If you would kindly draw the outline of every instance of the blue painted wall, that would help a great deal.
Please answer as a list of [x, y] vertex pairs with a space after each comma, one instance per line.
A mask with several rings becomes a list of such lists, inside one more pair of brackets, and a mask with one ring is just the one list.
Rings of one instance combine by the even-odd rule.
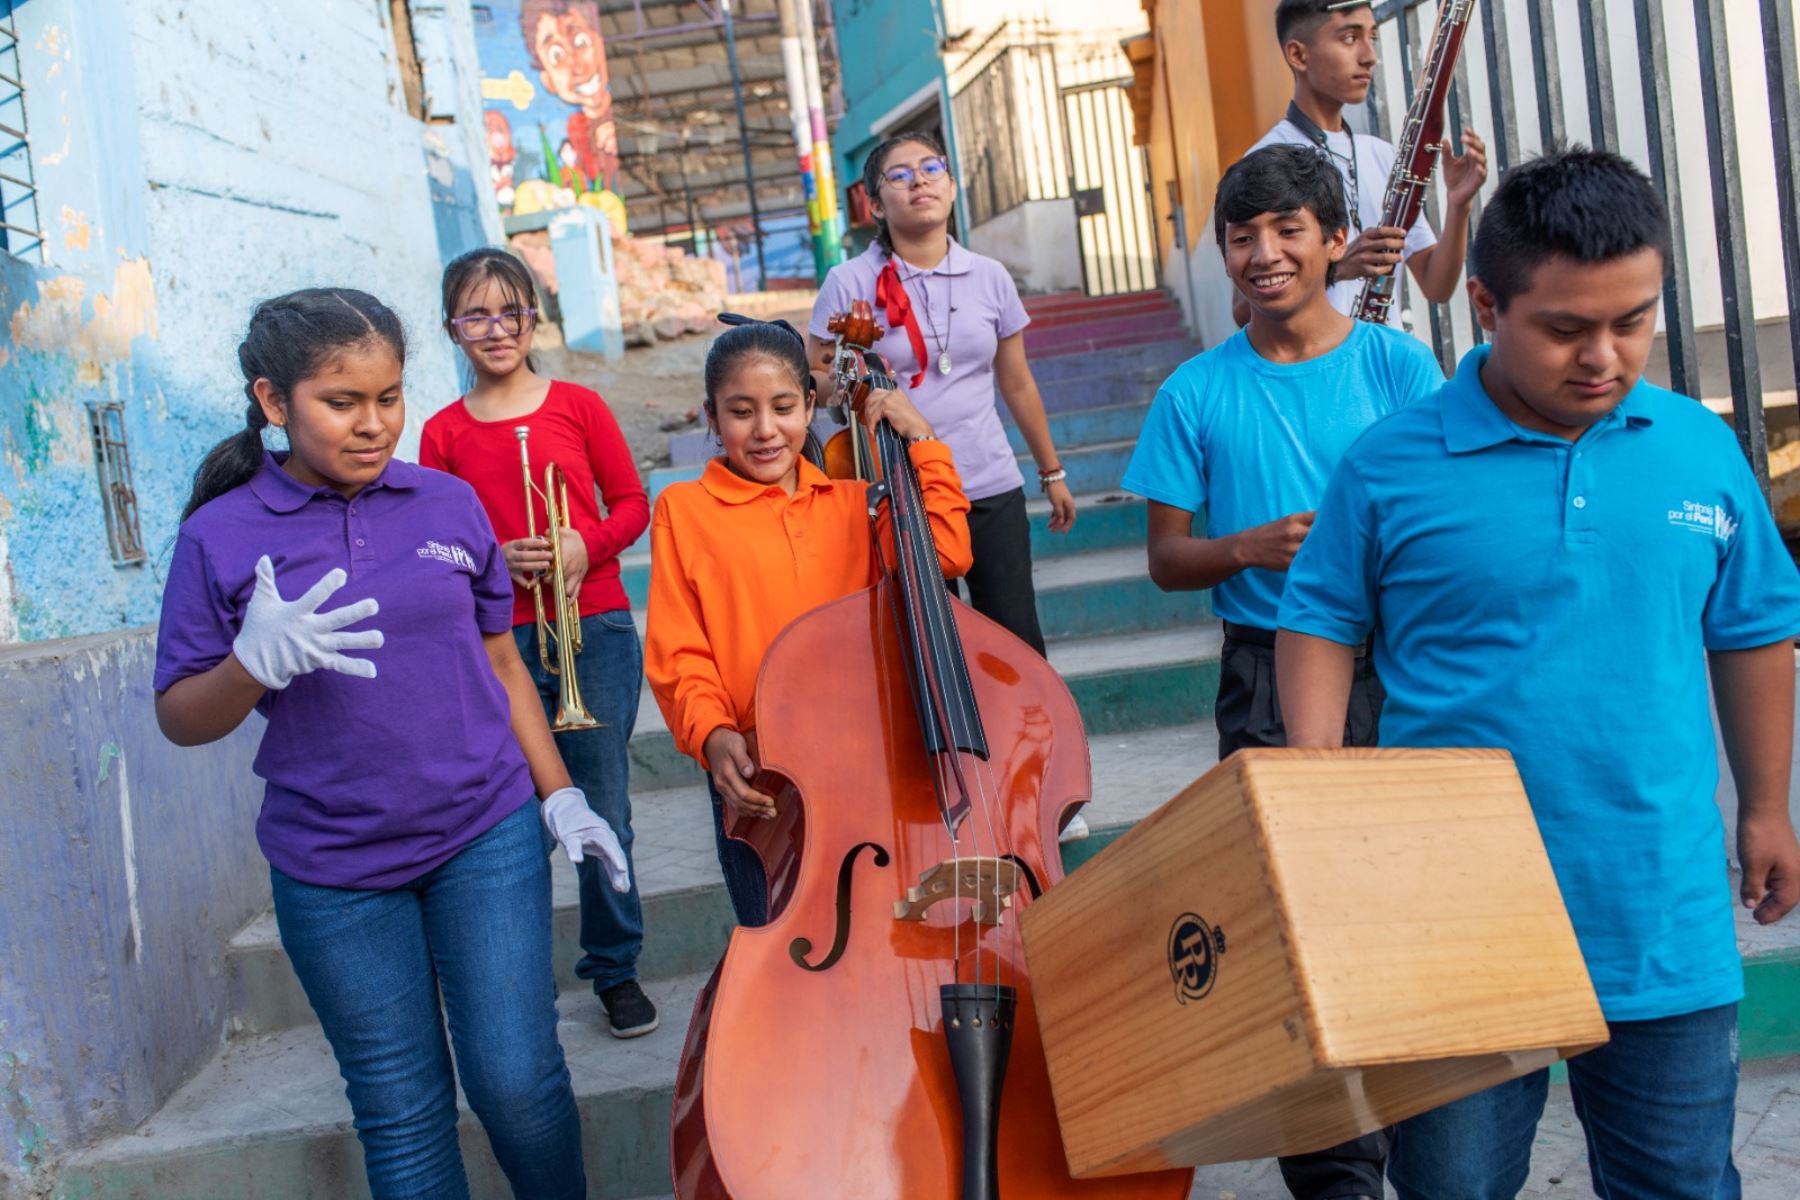
[[[0, 1195], [39, 1195], [63, 1153], [141, 1122], [219, 1048], [227, 1006], [223, 953], [231, 936], [268, 904], [267, 870], [252, 837], [263, 788], [250, 770], [260, 719], [214, 747], [176, 749], [155, 729], [150, 682], [163, 567], [195, 464], [209, 447], [242, 426], [245, 401], [235, 350], [254, 302], [300, 286], [339, 284], [372, 290], [398, 310], [410, 332], [408, 457], [424, 418], [458, 394], [452, 349], [438, 330], [437, 287], [443, 259], [499, 236], [497, 218], [476, 181], [485, 161], [469, 0], [418, 6], [433, 124], [406, 112], [388, 4], [349, 0], [267, 7], [233, 0], [3, 0], [17, 25], [44, 251], [0, 257], [0, 879]], [[89, 404], [122, 403], [149, 563], [117, 568], [111, 562], [87, 424]]]
[[[437, 280], [443, 259], [471, 245], [498, 240], [498, 222], [476, 181], [485, 167], [468, 0], [419, 8], [431, 37], [432, 115], [456, 122], [427, 126], [406, 111], [385, 3], [287, 5], [274, 23], [263, 7], [230, 0], [192, 0], [177, 6], [130, 0], [28, 0], [15, 8], [45, 251], [20, 258], [0, 254], [0, 645], [151, 623], [157, 614], [161, 571], [193, 468], [207, 448], [242, 425], [244, 401], [234, 350], [255, 301], [300, 286], [339, 284], [371, 290], [398, 310], [414, 339], [408, 379], [410, 457], [423, 419], [458, 394], [451, 349], [438, 331]], [[98, 400], [123, 402], [148, 564], [112, 566], [87, 426], [87, 405]]]
[[860, 179], [864, 158], [880, 139], [872, 133], [870, 125], [928, 84], [937, 84], [952, 156], [956, 154], [946, 79], [938, 43], [937, 0], [832, 0], [842, 66], [842, 87], [846, 108], [832, 135], [840, 189]]
[[263, 720], [255, 715], [230, 739], [202, 749], [180, 749], [163, 740], [150, 717], [154, 636], [143, 630], [0, 649], [0, 906], [0, 1196], [36, 1196], [63, 1154], [88, 1140], [129, 1128], [148, 1115], [220, 1047], [227, 1003], [224, 951], [231, 936], [268, 903], [268, 872], [255, 846], [253, 828], [263, 789], [249, 767]]

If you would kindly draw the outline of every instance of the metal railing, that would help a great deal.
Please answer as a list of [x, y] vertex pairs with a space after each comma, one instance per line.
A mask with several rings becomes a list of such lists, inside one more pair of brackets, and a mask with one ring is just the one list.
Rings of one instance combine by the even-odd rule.
[[1069, 197], [1068, 169], [1057, 111], [1060, 91], [1054, 47], [1050, 43], [1005, 45], [963, 85], [955, 89], [951, 104], [963, 174], [961, 199], [971, 228], [1029, 201]]
[[25, 93], [12, 0], [0, 0], [0, 251], [20, 257], [33, 254], [42, 260], [45, 246], [38, 206], [37, 190], [27, 134]]
[[[1675, 250], [1664, 285], [1663, 312], [1668, 378], [1675, 391], [1703, 398], [1695, 299], [1697, 273], [1686, 235], [1679, 155], [1704, 153], [1715, 236], [1718, 303], [1734, 425], [1740, 444], [1766, 492], [1769, 478], [1763, 377], [1757, 342], [1744, 193], [1743, 130], [1760, 128], [1735, 114], [1726, 9], [1747, 20], [1748, 4], [1691, 0], [1691, 26], [1683, 19], [1687, 4], [1672, 5], [1666, 21], [1663, 0], [1481, 0], [1474, 20], [1480, 35], [1467, 40], [1449, 101], [1448, 124], [1452, 139], [1473, 123], [1489, 138], [1491, 180], [1532, 149], [1577, 140], [1639, 159], [1660, 191], [1669, 211]], [[1796, 66], [1793, 0], [1757, 0], [1772, 140], [1779, 238], [1785, 275], [1786, 314], [1769, 311], [1765, 316], [1800, 316], [1800, 70]], [[1438, 5], [1432, 0], [1385, 0], [1375, 6], [1385, 52], [1368, 105], [1370, 124], [1386, 138], [1396, 82], [1399, 96], [1411, 98], [1416, 61], [1423, 55]], [[1471, 313], [1459, 314], [1460, 301], [1426, 306], [1407, 280], [1414, 313], [1424, 310], [1431, 342], [1446, 367], [1482, 334]], [[1669, 41], [1690, 38], [1699, 65], [1697, 96], [1679, 89], [1671, 70]], [[1620, 108], [1620, 93], [1634, 88], [1642, 101], [1643, 145], [1627, 145], [1620, 131], [1633, 114]], [[1685, 104], [1697, 104], [1704, 119], [1704, 145], [1676, 137]], [[1574, 121], [1565, 87], [1574, 74], [1558, 58], [1573, 48], [1580, 51], [1579, 87], [1571, 87], [1585, 115]], [[1629, 8], [1636, 58], [1614, 54], [1626, 31], [1612, 23]], [[1556, 14], [1573, 9], [1579, 40], [1558, 39]], [[1800, 372], [1800, 322], [1787, 321], [1792, 365]], [[1536, 129], [1522, 129], [1520, 87], [1528, 87]], [[1426, 213], [1436, 225], [1442, 196], [1435, 188]], [[1472, 91], [1471, 77], [1478, 68], [1486, 80], [1485, 96]], [[1517, 50], [1529, 57], [1529, 77], [1518, 71]], [[1712, 271], [1703, 272], [1711, 303]], [[1522, 8], [1526, 28], [1514, 25]]]

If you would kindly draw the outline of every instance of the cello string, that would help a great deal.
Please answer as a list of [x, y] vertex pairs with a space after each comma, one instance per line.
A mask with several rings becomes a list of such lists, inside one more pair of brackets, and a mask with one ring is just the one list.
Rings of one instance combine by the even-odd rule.
[[[914, 644], [931, 656], [927, 677], [932, 694], [931, 712], [948, 744], [936, 763], [935, 781], [941, 794], [949, 789], [949, 776], [955, 776], [958, 794], [972, 810], [974, 805], [958, 747], [969, 727], [961, 690], [948, 686], [952, 668], [946, 648], [954, 642], [946, 636], [947, 594], [914, 466], [892, 429], [883, 428], [885, 458], [892, 460], [888, 470], [898, 544], [909, 558], [903, 569], [907, 591], [923, 628], [922, 639]], [[955, 851], [951, 875], [956, 954], [960, 979], [960, 933], [966, 918], [961, 907], [961, 834], [945, 806], [939, 803]], [[984, 803], [983, 818], [970, 824], [979, 888], [980, 834], [984, 818], [991, 832], [991, 818]], [[975, 983], [979, 991], [987, 974], [982, 962], [980, 929], [971, 930], [975, 952]]]
[[[934, 628], [930, 642], [944, 714], [958, 728], [957, 732], [971, 735], [978, 730], [979, 710], [970, 711], [973, 693], [943, 686], [944, 678], [967, 678], [966, 665], [954, 613], [928, 524], [919, 529], [920, 512], [911, 505], [920, 496], [915, 477], [909, 481], [907, 504], [914, 522], [909, 544], [927, 596], [924, 618]], [[992, 778], [991, 764], [978, 757], [972, 768], [978, 786], [971, 790], [963, 773], [961, 756], [952, 746], [956, 775], [971, 809], [979, 808], [970, 830], [976, 845], [976, 903], [982, 902], [982, 859], [998, 860], [1003, 839], [994, 822], [998, 790]], [[1002, 966], [1010, 960], [995, 947], [995, 989], [1003, 985]], [[979, 927], [975, 930], [978, 989], [983, 975]], [[985, 826], [992, 853], [981, 854], [981, 833]], [[1009, 927], [1000, 935], [1009, 941], [1015, 934]], [[909, 456], [904, 470], [913, 475]], [[1004, 916], [996, 903], [996, 920]], [[976, 744], [976, 738], [968, 735], [966, 742]], [[1009, 829], [1004, 842], [1011, 842]], [[959, 872], [957, 894], [961, 894]]]

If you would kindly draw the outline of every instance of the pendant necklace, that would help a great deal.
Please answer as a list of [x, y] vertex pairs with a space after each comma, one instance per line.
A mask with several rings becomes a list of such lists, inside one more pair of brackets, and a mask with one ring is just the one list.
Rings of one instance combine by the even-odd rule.
[[[949, 317], [947, 313], [944, 335], [940, 337], [931, 312], [929, 289], [923, 281], [929, 273], [916, 271], [903, 282], [920, 281], [919, 294], [932, 342], [938, 350], [937, 369], [941, 375], [948, 376], [952, 369], [952, 361], [948, 349]], [[953, 304], [953, 276], [946, 274], [946, 301], [950, 314], [955, 311]]]

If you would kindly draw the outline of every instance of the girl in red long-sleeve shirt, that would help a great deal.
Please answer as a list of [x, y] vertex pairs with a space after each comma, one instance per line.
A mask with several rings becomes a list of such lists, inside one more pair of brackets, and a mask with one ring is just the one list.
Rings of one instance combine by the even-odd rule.
[[[584, 387], [538, 375], [529, 356], [537, 312], [533, 279], [521, 262], [499, 249], [478, 249], [448, 265], [442, 284], [445, 329], [473, 369], [473, 389], [425, 423], [420, 463], [457, 475], [473, 485], [492, 523], [515, 586], [514, 634], [549, 714], [554, 715], [559, 681], [541, 668], [533, 598], [525, 584], [551, 567], [550, 545], [544, 537], [527, 538], [526, 503], [516, 428], [525, 425], [533, 480], [541, 488], [546, 464], [555, 463], [566, 476], [571, 527], [563, 537], [564, 572], [580, 613], [583, 648], [575, 663], [582, 700], [603, 727], [555, 734], [564, 762], [593, 809], [612, 825], [629, 859], [633, 840], [628, 783], [628, 742], [635, 724], [643, 674], [642, 647], [621, 581], [618, 555], [641, 535], [649, 520], [647, 497], [618, 424], [600, 396]], [[657, 1011], [637, 983], [636, 965], [644, 930], [635, 869], [629, 893], [614, 893], [592, 859], [578, 862], [582, 956], [576, 971], [599, 994], [615, 1037], [649, 1034], [658, 1024]], [[534, 529], [546, 528], [542, 500], [533, 496]]]

